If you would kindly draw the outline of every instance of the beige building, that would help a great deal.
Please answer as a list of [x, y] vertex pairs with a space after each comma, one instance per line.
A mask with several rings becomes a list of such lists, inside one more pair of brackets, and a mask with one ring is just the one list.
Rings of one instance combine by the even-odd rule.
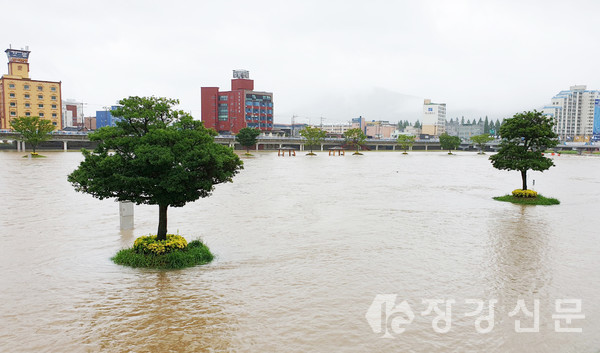
[[391, 124], [387, 121], [373, 121], [369, 122], [366, 122], [366, 135], [371, 138], [378, 139], [386, 139], [391, 138], [393, 134], [397, 128], [397, 125]]
[[29, 76], [29, 65], [28, 61], [30, 50], [25, 50], [7, 49], [6, 51], [8, 58], [8, 75], [3, 75], [0, 79], [0, 129], [11, 129], [10, 125], [10, 121], [18, 117], [29, 116], [35, 116], [52, 121], [58, 130], [62, 128], [61, 88], [61, 82], [32, 80]]

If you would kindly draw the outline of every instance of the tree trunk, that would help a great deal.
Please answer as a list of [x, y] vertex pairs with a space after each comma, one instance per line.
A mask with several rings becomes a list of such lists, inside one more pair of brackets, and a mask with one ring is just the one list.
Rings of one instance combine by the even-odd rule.
[[527, 170], [523, 170], [521, 171], [522, 183], [522, 190], [527, 190], [527, 178], [526, 176]]
[[168, 205], [159, 205], [159, 221], [157, 235], [157, 240], [166, 240], [167, 228], [167, 211]]

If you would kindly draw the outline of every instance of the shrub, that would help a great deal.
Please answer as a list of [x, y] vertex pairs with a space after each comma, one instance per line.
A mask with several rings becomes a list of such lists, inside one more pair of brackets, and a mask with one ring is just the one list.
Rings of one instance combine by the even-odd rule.
[[161, 255], [170, 253], [176, 250], [180, 250], [184, 249], [187, 245], [187, 241], [181, 236], [172, 234], [167, 234], [167, 240], [156, 241], [156, 236], [144, 236], [137, 238], [134, 242], [133, 249], [136, 253], [143, 254], [150, 254]]
[[159, 255], [152, 253], [145, 254], [137, 252], [132, 248], [120, 250], [112, 259], [114, 263], [121, 265], [130, 266], [136, 268], [171, 269], [180, 269], [205, 264], [211, 262], [214, 257], [206, 245], [199, 240], [195, 240], [188, 243], [186, 247], [182, 249]]
[[534, 198], [538, 196], [537, 192], [533, 190], [528, 190], [516, 189], [512, 191], [512, 195], [515, 197], [526, 198]]

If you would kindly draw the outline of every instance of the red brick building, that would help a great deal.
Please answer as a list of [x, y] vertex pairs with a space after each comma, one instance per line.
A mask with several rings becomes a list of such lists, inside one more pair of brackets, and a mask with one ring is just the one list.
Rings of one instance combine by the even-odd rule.
[[235, 134], [241, 129], [245, 127], [257, 128], [263, 131], [269, 131], [273, 129], [273, 94], [269, 92], [254, 91], [254, 81], [249, 78], [249, 72], [245, 70], [234, 70], [231, 82], [231, 91], [219, 92], [219, 87], [201, 87], [201, 119], [204, 123], [205, 127], [214, 129], [220, 133], [227, 134]]

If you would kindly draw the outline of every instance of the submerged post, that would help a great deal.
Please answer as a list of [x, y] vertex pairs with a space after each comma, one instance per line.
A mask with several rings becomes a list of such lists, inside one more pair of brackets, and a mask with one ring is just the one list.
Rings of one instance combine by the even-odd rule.
[[120, 229], [125, 230], [134, 228], [134, 203], [127, 201], [120, 201], [119, 204], [120, 226]]

